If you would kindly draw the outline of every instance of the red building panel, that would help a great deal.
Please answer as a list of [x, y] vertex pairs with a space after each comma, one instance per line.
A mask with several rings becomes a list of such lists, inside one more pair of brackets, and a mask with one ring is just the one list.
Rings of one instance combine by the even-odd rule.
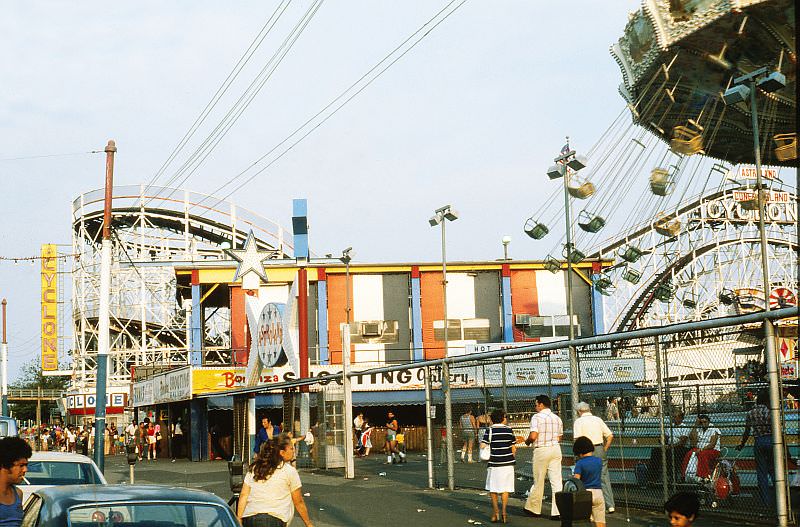
[[443, 277], [441, 272], [421, 272], [420, 276], [422, 327], [422, 336], [425, 359], [436, 359], [445, 357], [445, 352], [442, 341], [436, 341], [434, 337], [434, 331], [433, 324], [434, 320], [443, 320], [444, 316], [444, 310], [442, 294], [442, 281]]
[[[512, 270], [510, 278], [511, 284], [512, 314], [520, 314], [539, 315], [538, 298], [536, 283], [536, 270]], [[538, 342], [539, 338], [527, 338], [519, 327], [514, 325], [513, 331], [514, 337], [514, 341], [533, 342]]]

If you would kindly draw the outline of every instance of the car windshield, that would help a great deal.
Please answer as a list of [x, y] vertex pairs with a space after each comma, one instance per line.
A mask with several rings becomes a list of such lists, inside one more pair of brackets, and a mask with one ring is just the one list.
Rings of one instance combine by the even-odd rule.
[[31, 460], [28, 464], [28, 471], [25, 477], [30, 485], [63, 485], [86, 484], [97, 484], [102, 483], [91, 464], [79, 462], [53, 461], [35, 461]]
[[235, 527], [230, 514], [225, 507], [212, 504], [190, 503], [121, 503], [119, 504], [97, 504], [73, 507], [69, 511], [68, 518], [70, 527], [97, 527], [101, 526], [116, 527], [191, 527]]

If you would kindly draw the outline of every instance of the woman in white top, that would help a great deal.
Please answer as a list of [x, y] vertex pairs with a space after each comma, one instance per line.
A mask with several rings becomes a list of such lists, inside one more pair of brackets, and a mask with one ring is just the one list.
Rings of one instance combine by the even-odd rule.
[[259, 453], [244, 479], [238, 503], [237, 515], [244, 527], [286, 527], [292, 520], [296, 509], [306, 526], [313, 527], [303, 498], [301, 483], [298, 472], [291, 464], [295, 456], [293, 439], [285, 434], [280, 434], [262, 443]]

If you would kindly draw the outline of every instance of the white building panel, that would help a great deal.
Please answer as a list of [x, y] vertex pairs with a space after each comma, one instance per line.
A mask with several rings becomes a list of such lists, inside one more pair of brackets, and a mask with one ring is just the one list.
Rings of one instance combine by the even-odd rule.
[[[353, 302], [352, 321], [361, 321], [384, 320], [383, 291], [383, 275], [360, 275], [352, 276], [353, 284]], [[355, 355], [354, 360], [360, 363], [369, 362], [385, 362], [385, 344], [354, 344]]]
[[539, 312], [539, 316], [552, 315], [562, 315], [567, 314], [565, 277], [563, 271], [555, 274], [545, 270], [536, 270], [536, 288], [538, 300]]
[[466, 273], [447, 273], [447, 302], [448, 318], [453, 319], [470, 319], [475, 318], [475, 292], [474, 277]]

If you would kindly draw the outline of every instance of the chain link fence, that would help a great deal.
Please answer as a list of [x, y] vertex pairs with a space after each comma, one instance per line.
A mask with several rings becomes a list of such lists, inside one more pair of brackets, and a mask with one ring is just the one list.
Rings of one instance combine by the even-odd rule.
[[[759, 483], [758, 470], [771, 472], [772, 456], [754, 446], [754, 431], [741, 449], [747, 413], [755, 407], [757, 397], [767, 389], [760, 324], [748, 324], [637, 339], [622, 339], [599, 345], [577, 346], [580, 400], [588, 404], [593, 414], [604, 420], [615, 437], [606, 455], [615, 507], [620, 509], [629, 505], [657, 509], [676, 491], [687, 490], [697, 493], [706, 509], [718, 509], [746, 517], [775, 515], [774, 490]], [[553, 411], [564, 420], [564, 433], [561, 443], [563, 478], [569, 478], [574, 461], [568, 348], [451, 365], [452, 422], [455, 486], [484, 489], [486, 470], [478, 461], [478, 444], [490, 421], [488, 416], [493, 409], [503, 409], [518, 440], [528, 436], [536, 395], [549, 395]], [[796, 382], [782, 383], [782, 423], [791, 481], [799, 467], [794, 463], [800, 453]], [[438, 487], [447, 487], [446, 440], [443, 400], [440, 389], [434, 395], [436, 411], [434, 442], [435, 482]], [[516, 494], [523, 498], [533, 484], [532, 447], [517, 446]]]
[[[574, 340], [579, 366], [579, 379], [571, 378], [567, 341], [539, 343], [498, 343], [486, 352], [448, 358], [455, 487], [484, 489], [487, 467], [479, 461], [479, 442], [491, 422], [489, 416], [494, 409], [503, 409], [520, 443], [528, 436], [536, 396], [546, 394], [565, 425], [561, 445], [563, 478], [569, 477], [575, 461], [572, 452], [574, 422], [570, 391], [576, 381], [580, 400], [588, 404], [593, 414], [602, 418], [614, 436], [606, 455], [614, 507], [622, 512], [629, 506], [659, 509], [670, 495], [682, 489], [698, 493], [706, 513], [715, 509], [741, 518], [774, 517], [776, 508], [772, 483], [772, 423], [753, 426], [747, 441], [743, 441], [748, 415], [761, 401], [768, 384], [764, 353], [763, 318], [776, 318], [777, 336], [784, 344], [776, 346], [785, 378], [780, 387], [780, 423], [776, 423], [784, 441], [790, 483], [800, 486], [796, 460], [800, 454], [800, 411], [796, 402], [800, 392], [790, 364], [797, 364], [797, 310], [786, 309], [770, 314], [760, 313]], [[441, 380], [443, 359], [374, 369], [360, 374], [427, 368], [431, 381], [431, 450], [432, 478], [419, 480], [420, 486], [449, 487], [446, 413]], [[346, 431], [352, 428], [326, 400], [311, 408], [311, 423], [318, 439], [311, 452], [312, 466], [322, 467], [329, 455], [320, 449], [350, 447]], [[519, 444], [516, 453], [515, 495], [524, 497], [533, 484], [532, 447]], [[403, 449], [419, 456], [427, 451], [427, 427], [405, 423]], [[303, 383], [324, 395], [338, 375], [283, 383], [275, 388], [295, 388]], [[375, 454], [383, 448], [386, 429], [376, 422], [371, 439]], [[294, 424], [298, 410], [292, 407], [284, 421]], [[770, 415], [764, 409], [761, 421]]]

